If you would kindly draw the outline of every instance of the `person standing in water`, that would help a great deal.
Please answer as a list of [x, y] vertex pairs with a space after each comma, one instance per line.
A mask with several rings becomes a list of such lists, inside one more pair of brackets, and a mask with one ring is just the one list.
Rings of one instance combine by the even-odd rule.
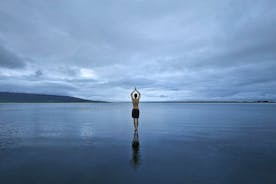
[[132, 113], [132, 117], [134, 121], [134, 128], [135, 132], [138, 131], [138, 126], [139, 110], [139, 106], [138, 108], [139, 101], [141, 97], [141, 96], [140, 92], [136, 89], [136, 86], [134, 90], [131, 94], [131, 97], [133, 106]]

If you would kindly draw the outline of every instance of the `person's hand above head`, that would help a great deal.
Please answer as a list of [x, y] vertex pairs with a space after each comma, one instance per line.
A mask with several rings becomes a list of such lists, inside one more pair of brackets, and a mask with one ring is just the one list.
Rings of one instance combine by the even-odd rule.
[[135, 89], [139, 96], [140, 96], [140, 92], [135, 88]]

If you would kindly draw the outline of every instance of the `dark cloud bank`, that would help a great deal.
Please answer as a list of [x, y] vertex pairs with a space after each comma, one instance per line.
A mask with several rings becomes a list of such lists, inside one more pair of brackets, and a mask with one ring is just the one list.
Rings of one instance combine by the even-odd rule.
[[1, 62], [0, 63], [0, 67], [7, 68], [21, 68], [25, 66], [25, 65], [24, 61], [20, 58], [14, 53], [13, 53], [5, 48], [1, 45], [0, 46], [0, 58]]
[[141, 0], [131, 1], [112, 1], [64, 0], [56, 1], [28, 0], [24, 1], [2, 0], [0, 4], [0, 81], [1, 91], [28, 92], [69, 95], [97, 100], [124, 101], [129, 100], [129, 93], [135, 85], [141, 90], [144, 100], [218, 100], [265, 99], [276, 100], [276, 1], [214, 1], [145, 1]]

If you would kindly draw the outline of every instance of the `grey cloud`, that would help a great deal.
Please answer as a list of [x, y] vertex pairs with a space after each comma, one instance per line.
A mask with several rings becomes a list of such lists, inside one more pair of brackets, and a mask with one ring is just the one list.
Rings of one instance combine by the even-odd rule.
[[77, 89], [73, 86], [69, 84], [62, 82], [41, 81], [37, 82], [29, 82], [25, 80], [19, 80], [21, 79], [13, 80], [8, 79], [4, 80], [0, 80], [1, 90], [2, 91], [19, 92], [38, 93], [48, 94], [65, 95], [72, 95]]
[[[0, 66], [8, 69], [6, 77], [11, 83], [9, 90], [18, 89], [39, 92], [44, 92], [44, 88], [49, 87], [51, 93], [57, 92], [87, 98], [103, 100], [128, 100], [128, 93], [136, 84], [144, 93], [143, 97], [148, 100], [169, 99], [181, 100], [186, 99], [223, 99], [270, 98], [275, 99], [276, 67], [276, 39], [275, 35], [276, 13], [275, 2], [271, 0], [244, 1], [232, 0], [220, 1], [216, 0], [204, 1], [170, 1], [166, 0], [150, 1], [92, 1], [84, 0], [76, 1], [72, 0], [50, 1], [30, 0], [22, 2], [18, 1], [3, 0], [0, 4], [0, 40], [6, 48], [0, 47], [0, 58], [4, 48], [6, 60], [1, 60]], [[94, 74], [87, 78], [82, 76], [81, 69], [88, 69]], [[26, 67], [22, 58], [32, 58]], [[27, 73], [23, 75], [19, 75], [25, 65]], [[7, 55], [7, 48], [12, 48], [12, 52]], [[111, 93], [115, 94], [113, 98], [109, 97]], [[24, 87], [24, 83], [29, 85]]]
[[40, 70], [37, 70], [35, 73], [35, 77], [41, 77], [43, 74], [44, 73]]
[[23, 68], [25, 65], [24, 61], [16, 54], [7, 49], [1, 45], [0, 46], [0, 67], [9, 68]]

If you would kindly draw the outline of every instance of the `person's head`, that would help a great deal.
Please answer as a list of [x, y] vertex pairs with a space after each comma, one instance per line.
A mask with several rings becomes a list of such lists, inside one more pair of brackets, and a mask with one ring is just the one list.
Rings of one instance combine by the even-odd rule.
[[137, 93], [135, 93], [134, 96], [135, 100], [138, 96]]

